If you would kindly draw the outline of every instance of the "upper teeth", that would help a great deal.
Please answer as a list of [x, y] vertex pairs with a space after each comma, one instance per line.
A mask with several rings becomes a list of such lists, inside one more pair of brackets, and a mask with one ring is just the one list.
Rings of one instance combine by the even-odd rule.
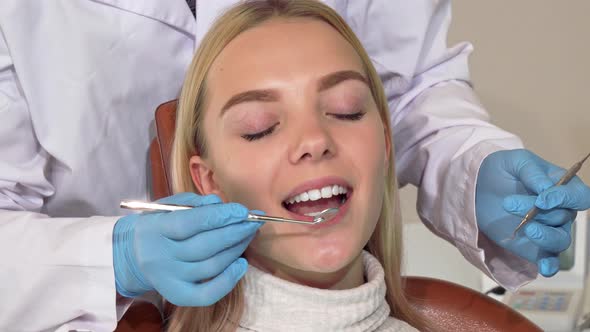
[[314, 201], [318, 200], [322, 198], [329, 198], [336, 195], [343, 194], [347, 194], [347, 189], [341, 186], [337, 185], [329, 185], [331, 186], [326, 186], [320, 189], [313, 189], [299, 194], [290, 198], [286, 201], [288, 204], [292, 204], [296, 202], [304, 202], [309, 200]]

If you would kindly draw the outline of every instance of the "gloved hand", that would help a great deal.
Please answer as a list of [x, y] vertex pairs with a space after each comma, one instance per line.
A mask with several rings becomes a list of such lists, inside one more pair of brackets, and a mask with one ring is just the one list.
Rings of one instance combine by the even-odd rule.
[[223, 203], [217, 195], [200, 196], [192, 193], [182, 193], [159, 200], [158, 202], [193, 206], [196, 208], [172, 212], [133, 214], [120, 218], [115, 225], [113, 237], [113, 251], [116, 288], [118, 293], [127, 297], [135, 297], [148, 291], [155, 290], [171, 303], [180, 306], [207, 306], [216, 302], [232, 290], [247, 270], [247, 261], [240, 257], [263, 223], [246, 221], [248, 209], [237, 203]]
[[[494, 152], [485, 158], [479, 170], [476, 187], [476, 216], [479, 229], [490, 239], [498, 245], [523, 258], [537, 265], [540, 274], [547, 277], [554, 275], [559, 269], [559, 253], [567, 249], [571, 243], [571, 225], [576, 216], [576, 210], [584, 210], [590, 208], [590, 189], [576, 176], [565, 185], [553, 187], [566, 171], [546, 161], [529, 151], [520, 149]], [[510, 239], [514, 230], [526, 214], [534, 205], [543, 210], [520, 231], [515, 239]]]

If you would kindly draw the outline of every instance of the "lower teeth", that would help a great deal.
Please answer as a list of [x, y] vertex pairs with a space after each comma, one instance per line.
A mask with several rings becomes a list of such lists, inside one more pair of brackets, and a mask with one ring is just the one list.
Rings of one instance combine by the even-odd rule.
[[321, 211], [317, 212], [312, 212], [305, 214], [307, 216], [314, 217], [321, 214]]
[[[322, 211], [317, 211], [319, 212], [310, 212], [305, 214], [305, 216], [315, 217], [316, 216], [320, 215]], [[347, 198], [345, 194], [344, 197], [343, 195], [340, 202], [340, 206], [342, 206], [345, 202]]]

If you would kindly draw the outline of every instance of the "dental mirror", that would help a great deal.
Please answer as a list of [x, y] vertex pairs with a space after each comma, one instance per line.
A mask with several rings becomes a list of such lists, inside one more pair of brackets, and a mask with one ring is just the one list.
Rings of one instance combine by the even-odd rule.
[[313, 219], [314, 224], [317, 223], [321, 223], [329, 220], [337, 214], [339, 210], [339, 208], [329, 208], [322, 211], [314, 217], [314, 221]]
[[323, 210], [313, 216], [313, 221], [311, 222], [299, 220], [280, 217], [267, 216], [263, 215], [251, 214], [248, 215], [248, 220], [253, 221], [260, 221], [283, 222], [309, 225], [311, 225], [322, 223], [330, 219], [338, 212], [339, 208], [330, 208]]
[[[247, 220], [252, 221], [277, 222], [296, 223], [294, 224], [315, 225], [327, 221], [337, 214], [339, 210], [338, 208], [330, 208], [323, 210], [313, 216], [313, 222], [272, 216], [261, 215], [250, 213], [248, 215]], [[135, 210], [150, 211], [163, 211], [168, 212], [193, 208], [193, 206], [167, 204], [139, 201], [125, 200], [120, 203], [120, 207], [123, 208]]]

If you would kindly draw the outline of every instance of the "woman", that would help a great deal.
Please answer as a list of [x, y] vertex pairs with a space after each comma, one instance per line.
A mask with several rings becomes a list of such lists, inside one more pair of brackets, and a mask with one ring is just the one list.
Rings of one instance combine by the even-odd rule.
[[425, 323], [411, 308], [404, 296], [400, 273], [401, 261], [401, 223], [398, 211], [391, 136], [386, 102], [380, 81], [363, 47], [343, 20], [330, 8], [315, 1], [249, 1], [236, 6], [221, 16], [202, 42], [186, 77], [177, 116], [177, 130], [173, 150], [175, 192], [190, 191], [218, 195], [225, 201], [234, 201], [273, 215], [312, 220], [309, 215], [328, 207], [339, 207], [339, 213], [330, 221], [319, 226], [268, 223], [262, 227], [243, 255], [251, 264], [245, 278], [229, 295], [214, 305], [206, 308], [176, 308], [169, 322], [170, 331], [197, 331], [342, 330], [408, 331], [425, 328]]

